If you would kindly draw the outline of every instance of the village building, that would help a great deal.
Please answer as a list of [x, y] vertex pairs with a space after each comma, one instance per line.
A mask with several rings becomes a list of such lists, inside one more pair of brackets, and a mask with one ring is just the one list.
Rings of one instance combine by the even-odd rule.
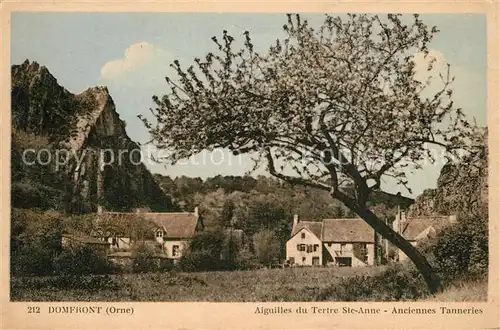
[[[198, 232], [204, 229], [203, 222], [198, 212], [198, 208], [195, 208], [194, 212], [152, 212], [136, 209], [136, 212], [105, 212], [100, 209], [97, 216], [102, 219], [106, 219], [107, 223], [116, 224], [117, 231], [112, 234], [108, 233], [104, 235], [103, 240], [110, 244], [110, 258], [132, 258], [132, 248], [139, 244], [144, 244], [150, 246], [153, 251], [161, 258], [171, 259], [177, 262], [185, 252], [189, 245], [189, 240]], [[130, 224], [137, 220], [142, 221], [151, 226], [150, 231], [145, 237], [132, 237], [132, 228], [122, 228], [121, 224], [126, 223]]]
[[[395, 219], [392, 224], [393, 229], [407, 240], [414, 246], [416, 246], [423, 241], [434, 236], [437, 232], [445, 227], [453, 224], [457, 222], [457, 218], [455, 215], [447, 216], [438, 215], [424, 216], [407, 216], [404, 211], [399, 211]], [[407, 259], [406, 253], [394, 247], [391, 247], [396, 251], [394, 257], [395, 260], [403, 261]]]
[[296, 214], [294, 218], [291, 237], [286, 244], [286, 256], [288, 264], [298, 266], [321, 266], [330, 265], [356, 267], [362, 266], [373, 265], [375, 261], [375, 249], [377, 248], [375, 231], [362, 219], [325, 219], [321, 221], [299, 221], [298, 216]]

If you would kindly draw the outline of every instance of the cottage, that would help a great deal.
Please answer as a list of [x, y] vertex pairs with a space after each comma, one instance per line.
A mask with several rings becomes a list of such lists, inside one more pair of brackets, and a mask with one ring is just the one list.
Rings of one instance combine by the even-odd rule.
[[198, 208], [193, 212], [150, 212], [137, 209], [136, 212], [102, 212], [98, 215], [109, 223], [116, 223], [118, 228], [114, 235], [104, 237], [104, 240], [110, 243], [112, 251], [117, 258], [125, 258], [131, 256], [127, 254], [117, 254], [114, 252], [127, 252], [137, 243], [132, 240], [130, 227], [128, 235], [126, 232], [128, 230], [123, 228], [123, 223], [131, 224], [134, 220], [141, 219], [146, 221], [152, 225], [150, 237], [140, 237], [135, 239], [149, 245], [155, 245], [160, 248], [162, 257], [179, 260], [187, 248], [190, 240], [195, 233], [204, 229], [202, 220], [198, 212]]
[[[416, 246], [425, 239], [433, 236], [440, 230], [446, 226], [456, 223], [457, 219], [455, 215], [449, 216], [442, 216], [438, 215], [430, 216], [406, 216], [405, 212], [399, 211], [393, 223], [393, 229], [401, 235], [414, 246]], [[398, 249], [396, 251], [396, 259], [400, 261], [407, 259], [407, 257], [405, 253]]]
[[299, 221], [295, 214], [291, 237], [286, 244], [286, 254], [288, 263], [293, 265], [306, 266], [334, 265], [356, 267], [370, 265], [374, 265], [375, 234], [374, 230], [362, 219], [325, 219], [320, 222], [308, 221]]

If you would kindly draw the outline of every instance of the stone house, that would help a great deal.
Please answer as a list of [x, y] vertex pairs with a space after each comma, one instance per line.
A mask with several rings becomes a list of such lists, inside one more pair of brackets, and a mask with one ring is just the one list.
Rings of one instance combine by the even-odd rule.
[[125, 228], [119, 228], [115, 235], [107, 235], [103, 239], [110, 244], [114, 256], [122, 258], [132, 256], [124, 252], [130, 252], [136, 243], [144, 243], [154, 248], [158, 254], [165, 258], [172, 259], [176, 261], [181, 258], [183, 254], [189, 246], [189, 241], [196, 233], [204, 229], [203, 222], [198, 212], [198, 208], [195, 208], [194, 212], [151, 212], [138, 209], [134, 212], [100, 212], [99, 216], [104, 216], [110, 222], [116, 221], [117, 224], [139, 219], [146, 221], [151, 225], [151, 229], [150, 237], [132, 238], [132, 233]]
[[324, 219], [321, 221], [299, 221], [298, 216], [295, 214], [291, 237], [286, 244], [286, 257], [289, 264], [300, 266], [319, 266], [330, 265], [356, 267], [362, 266], [373, 265], [376, 245], [375, 242], [375, 232], [363, 219]]
[[[395, 219], [392, 224], [393, 230], [397, 232], [410, 242], [413, 246], [417, 246], [422, 241], [433, 236], [440, 230], [446, 226], [456, 223], [457, 219], [456, 215], [444, 216], [440, 215], [422, 216], [407, 216], [404, 211], [399, 211]], [[407, 259], [406, 254], [397, 248], [393, 247], [395, 251], [395, 260], [401, 261]]]

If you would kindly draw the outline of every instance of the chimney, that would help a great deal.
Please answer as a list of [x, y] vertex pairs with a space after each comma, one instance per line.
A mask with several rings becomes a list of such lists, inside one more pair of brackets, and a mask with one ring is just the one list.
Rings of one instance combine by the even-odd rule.
[[295, 227], [298, 223], [299, 221], [298, 214], [294, 214], [293, 219], [293, 227]]

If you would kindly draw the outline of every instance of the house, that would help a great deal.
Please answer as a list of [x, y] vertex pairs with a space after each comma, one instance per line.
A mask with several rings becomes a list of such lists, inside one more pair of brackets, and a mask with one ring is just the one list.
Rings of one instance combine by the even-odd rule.
[[298, 216], [296, 214], [294, 218], [291, 237], [286, 244], [286, 257], [289, 264], [301, 266], [311, 266], [332, 265], [356, 267], [370, 265], [374, 265], [375, 232], [363, 219], [325, 219], [321, 221], [299, 221]]
[[61, 249], [68, 249], [79, 246], [89, 246], [95, 251], [104, 255], [108, 254], [109, 246], [110, 244], [97, 238], [91, 236], [79, 231], [73, 230], [67, 230], [61, 234]]
[[[189, 244], [189, 240], [194, 236], [196, 232], [203, 230], [204, 226], [201, 218], [198, 212], [198, 208], [195, 208], [194, 212], [151, 212], [138, 209], [134, 212], [101, 212], [98, 216], [105, 218], [108, 223], [116, 223], [118, 229], [113, 236], [105, 235], [104, 240], [110, 243], [112, 252], [126, 252], [132, 249], [132, 247], [140, 241], [149, 245], [155, 245], [159, 248], [161, 255], [167, 258], [176, 260], [180, 259], [187, 248]], [[136, 238], [136, 242], [132, 237], [131, 229], [123, 228], [125, 222], [129, 225], [138, 219], [144, 220], [151, 224], [151, 229], [150, 237], [146, 237]], [[125, 254], [115, 255], [120, 258], [124, 258]]]
[[[393, 230], [400, 234], [414, 246], [416, 246], [425, 239], [433, 236], [440, 230], [446, 226], [456, 223], [457, 217], [453, 215], [449, 216], [436, 215], [430, 216], [407, 216], [405, 212], [399, 211], [392, 225], [393, 226]], [[405, 253], [398, 249], [396, 251], [396, 260], [402, 261], [408, 258]]]

